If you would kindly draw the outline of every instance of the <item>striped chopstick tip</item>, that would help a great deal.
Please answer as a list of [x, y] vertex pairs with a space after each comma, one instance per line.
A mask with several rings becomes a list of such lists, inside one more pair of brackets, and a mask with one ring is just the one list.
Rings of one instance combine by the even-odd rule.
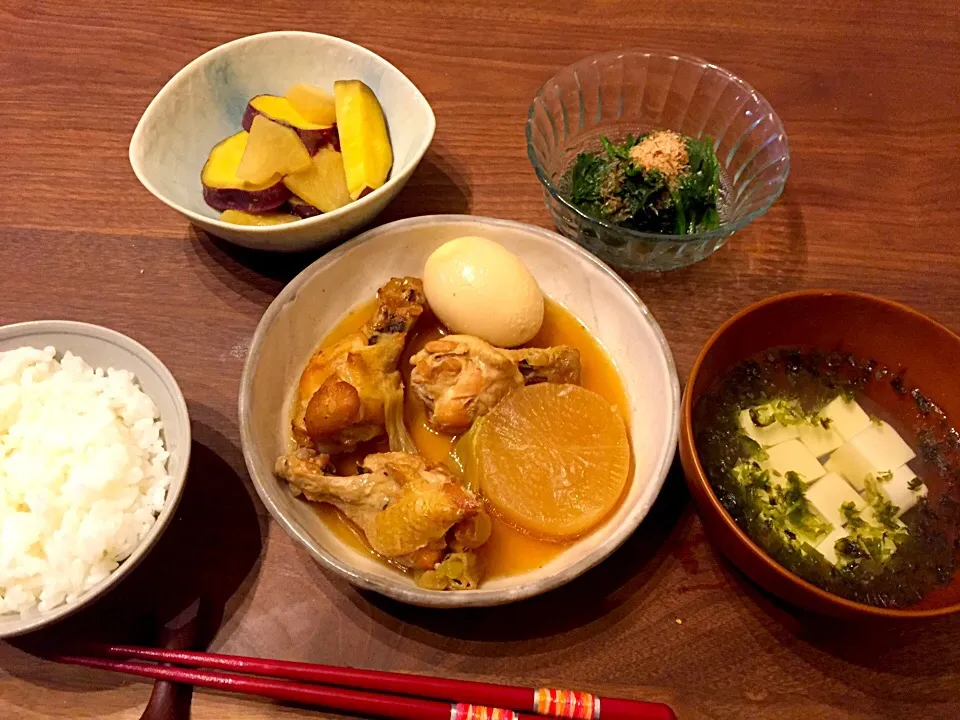
[[544, 688], [538, 688], [534, 693], [533, 711], [541, 715], [560, 718], [569, 718], [573, 720], [599, 720], [601, 716], [600, 698], [592, 694], [578, 691]]
[[464, 703], [455, 703], [451, 705], [450, 720], [519, 720], [519, 715], [515, 712], [511, 710]]

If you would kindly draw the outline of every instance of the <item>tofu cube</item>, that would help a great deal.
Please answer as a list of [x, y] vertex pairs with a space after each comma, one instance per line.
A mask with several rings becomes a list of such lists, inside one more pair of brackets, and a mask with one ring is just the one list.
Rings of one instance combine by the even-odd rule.
[[771, 424], [766, 426], [756, 426], [750, 416], [749, 409], [740, 411], [739, 420], [741, 428], [745, 434], [765, 448], [774, 446], [798, 437], [798, 431], [796, 426], [788, 426], [775, 421]]
[[835, 430], [844, 440], [849, 440], [867, 428], [870, 424], [869, 416], [863, 410], [856, 401], [848, 401], [840, 395], [824, 407], [818, 415], [829, 420], [831, 429]]
[[855, 446], [848, 442], [838, 449], [825, 461], [824, 465], [828, 472], [839, 474], [845, 478], [859, 493], [865, 489], [865, 479], [875, 474], [876, 468], [858, 450]]
[[786, 472], [794, 471], [806, 482], [812, 482], [823, 476], [826, 471], [814, 455], [796, 438], [767, 449], [768, 458], [761, 462], [761, 466], [770, 473], [770, 482], [777, 485], [784, 485]]
[[884, 421], [878, 424], [870, 423], [868, 427], [835, 451], [825, 463], [827, 470], [844, 476], [856, 490], [863, 492], [866, 477], [895, 470], [915, 458], [915, 453], [891, 426]]
[[928, 493], [928, 489], [924, 484], [920, 484], [915, 490], [910, 488], [910, 483], [917, 477], [907, 464], [892, 471], [892, 478], [885, 482], [878, 482], [877, 487], [881, 494], [890, 502], [899, 508], [897, 515], [899, 517], [915, 505], [921, 497], [925, 497]]
[[841, 505], [847, 502], [852, 502], [858, 511], [866, 506], [866, 502], [860, 494], [856, 492], [846, 480], [838, 474], [832, 472], [823, 476], [805, 491], [806, 499], [822, 517], [828, 521], [837, 529], [847, 522], [840, 509]]
[[836, 565], [838, 561], [838, 557], [835, 547], [837, 541], [848, 536], [848, 531], [844, 527], [836, 526], [834, 530], [830, 533], [817, 544], [816, 548], [831, 565]]
[[843, 444], [844, 438], [832, 427], [825, 428], [818, 424], [801, 423], [797, 428], [800, 441], [810, 450], [813, 455], [819, 458], [831, 453]]

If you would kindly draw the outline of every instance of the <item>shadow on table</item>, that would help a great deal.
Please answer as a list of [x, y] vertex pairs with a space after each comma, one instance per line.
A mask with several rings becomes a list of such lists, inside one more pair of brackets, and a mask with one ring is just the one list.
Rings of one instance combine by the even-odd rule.
[[[195, 440], [192, 446], [190, 468], [179, 507], [169, 526], [143, 562], [111, 592], [93, 605], [48, 628], [10, 640], [11, 646], [35, 656], [64, 651], [71, 645], [90, 641], [156, 645], [163, 628], [202, 598], [204, 622], [194, 646], [204, 648], [230, 614], [226, 603], [234, 594], [255, 582], [261, 548], [261, 531], [255, 507], [241, 479], [215, 451]], [[77, 670], [81, 678], [64, 665], [63, 671], [52, 672], [42, 663], [31, 663], [24, 672], [9, 667], [4, 670], [34, 684], [72, 691], [93, 691], [125, 684], [129, 679], [88, 670]], [[217, 434], [195, 425], [194, 435], [209, 436]]]
[[469, 214], [472, 203], [472, 191], [464, 171], [456, 164], [454, 158], [443, 155], [434, 144], [434, 149], [429, 150], [408, 183], [377, 219], [376, 223], [382, 225], [393, 221], [416, 216], [436, 214]]
[[[678, 460], [672, 466], [659, 497], [638, 529], [613, 555], [575, 580], [549, 593], [516, 603], [499, 607], [456, 610], [438, 610], [405, 605], [376, 594], [358, 591], [350, 597], [354, 604], [368, 612], [385, 627], [393, 629], [404, 623], [403, 634], [419, 642], [445, 647], [443, 640], [435, 640], [433, 635], [450, 636], [469, 641], [496, 643], [555, 636], [578, 629], [595, 635], [643, 602], [656, 586], [661, 565], [682, 542], [683, 524], [678, 522], [688, 505], [688, 495]], [[487, 651], [478, 646], [465, 644], [458, 649], [467, 654], [482, 654]], [[579, 640], [575, 637], [570, 637], [571, 644]]]
[[[242, 296], [262, 300], [264, 296], [273, 297], [304, 268], [331, 248], [295, 253], [279, 253], [244, 248], [215, 237], [191, 225], [189, 232], [189, 243], [186, 251], [195, 254], [216, 280]], [[429, 151], [404, 188], [372, 224], [380, 225], [400, 219], [427, 214], [461, 214], [469, 212], [471, 198], [470, 189], [465, 177], [459, 169], [434, 151]], [[368, 227], [360, 227], [349, 238], [364, 231]]]
[[806, 230], [802, 207], [792, 199], [789, 187], [769, 212], [732, 236], [726, 245], [704, 261], [666, 273], [620, 272], [621, 276], [643, 297], [646, 290], [653, 288], [660, 294], [693, 300], [696, 307], [708, 307], [733, 295], [744, 299], [743, 305], [760, 298], [799, 288], [807, 258]]

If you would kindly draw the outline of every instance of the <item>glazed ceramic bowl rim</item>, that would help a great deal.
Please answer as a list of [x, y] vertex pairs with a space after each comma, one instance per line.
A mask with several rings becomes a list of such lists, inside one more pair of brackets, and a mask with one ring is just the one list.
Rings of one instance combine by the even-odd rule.
[[[12, 637], [35, 631], [59, 621], [89, 606], [111, 591], [142, 562], [171, 522], [181, 499], [186, 483], [191, 451], [192, 435], [187, 404], [175, 377], [159, 358], [144, 345], [116, 330], [90, 323], [66, 320], [44, 319], [16, 323], [0, 326], [0, 338], [18, 335], [22, 330], [80, 335], [125, 350], [138, 357], [155, 372], [172, 396], [175, 407], [175, 414], [179, 417], [183, 444], [181, 470], [171, 480], [163, 506], [147, 534], [138, 544], [132, 553], [101, 583], [83, 593], [78, 601], [72, 604], [65, 604], [22, 620], [22, 625], [13, 630], [2, 633], [0, 637]], [[17, 618], [15, 614], [0, 615], [5, 621]], [[67, 347], [57, 347], [58, 352], [71, 349]], [[169, 448], [169, 442], [165, 437], [165, 447]], [[164, 422], [164, 432], [168, 426]]]
[[[305, 31], [285, 31], [281, 30], [248, 35], [219, 45], [205, 52], [180, 69], [160, 90], [149, 103], [138, 122], [131, 139], [128, 151], [129, 161], [136, 177], [151, 194], [172, 209], [184, 215], [194, 222], [208, 223], [221, 229], [235, 231], [239, 228], [252, 235], [284, 235], [291, 224], [299, 228], [318, 226], [335, 218], [343, 217], [373, 203], [398, 181], [407, 167], [417, 167], [432, 142], [436, 128], [435, 114], [425, 96], [409, 78], [388, 61], [367, 48], [335, 36]], [[365, 55], [395, 72], [413, 95], [421, 100], [428, 121], [421, 145], [415, 150], [413, 155], [402, 168], [394, 167], [386, 183], [372, 192], [336, 210], [313, 217], [301, 219], [293, 223], [268, 226], [240, 226], [198, 213], [180, 205], [167, 197], [156, 188], [147, 176], [136, 157], [135, 149], [142, 145], [142, 137], [147, 120], [165, 100], [165, 96], [176, 91], [185, 78], [215, 57], [229, 52], [239, 46], [255, 42], [270, 36], [321, 38], [348, 51]]]
[[[288, 534], [299, 542], [324, 566], [352, 584], [411, 604], [441, 608], [490, 606], [514, 602], [547, 592], [571, 581], [604, 560], [627, 540], [648, 514], [661, 490], [676, 453], [680, 421], [680, 388], [672, 352], [658, 323], [630, 286], [604, 263], [575, 243], [543, 228], [514, 221], [477, 216], [452, 214], [422, 216], [395, 221], [365, 232], [320, 258], [299, 273], [279, 294], [264, 313], [254, 334], [241, 378], [238, 408], [243, 454], [247, 468], [258, 494], [272, 516]], [[253, 424], [251, 420], [251, 400], [256, 358], [270, 327], [280, 312], [296, 299], [300, 289], [318, 270], [332, 265], [356, 246], [397, 229], [440, 222], [470, 223], [490, 228], [510, 228], [538, 234], [561, 245], [583, 262], [593, 264], [633, 302], [649, 325], [662, 356], [670, 384], [668, 393], [669, 409], [663, 421], [668, 424], [663, 446], [656, 449], [661, 459], [647, 479], [649, 485], [622, 525], [613, 530], [609, 537], [588, 553], [573, 561], [556, 575], [510, 588], [456, 592], [431, 591], [408, 584], [385, 587], [320, 547], [315, 551], [313, 542], [280, 510], [266, 492], [255, 468]]]
[[[678, 245], [726, 237], [746, 226], [769, 211], [773, 204], [783, 192], [790, 172], [790, 152], [788, 139], [782, 120], [765, 97], [740, 77], [722, 67], [694, 55], [662, 49], [630, 48], [591, 55], [561, 69], [545, 82], [538, 90], [528, 109], [526, 125], [526, 140], [528, 157], [540, 182], [553, 198], [575, 215], [579, 223], [591, 226], [597, 231], [619, 234], [628, 239], [645, 243], [652, 242]], [[548, 87], [557, 83], [559, 76], [571, 70], [604, 60], [626, 56], [644, 56], [677, 59], [699, 64], [723, 75], [759, 103], [769, 108], [769, 116], [778, 128], [784, 144], [784, 156], [776, 162], [785, 162], [782, 179], [766, 203], [761, 207], [740, 217], [728, 221], [713, 229], [687, 235], [664, 234], [632, 230], [588, 215], [567, 200], [553, 182], [537, 157], [533, 141], [534, 116], [536, 108]]]
[[722, 521], [724, 525], [752, 555], [788, 582], [816, 596], [825, 603], [839, 606], [858, 614], [879, 618], [911, 619], [936, 617], [960, 612], [960, 603], [924, 610], [883, 608], [853, 601], [827, 591], [802, 578], [783, 566], [765, 552], [736, 522], [719, 501], [700, 462], [700, 457], [694, 441], [692, 413], [692, 391], [704, 360], [728, 329], [746, 316], [764, 307], [799, 298], [830, 297], [854, 298], [885, 306], [906, 314], [915, 320], [932, 324], [953, 337], [960, 343], [960, 336], [931, 318], [904, 304], [867, 293], [833, 289], [808, 289], [779, 294], [751, 304], [738, 312], [721, 325], [702, 347], [689, 374], [681, 408], [682, 424], [682, 437], [688, 441], [696, 472], [694, 481], [687, 474], [688, 482], [695, 482], [705, 490], [711, 509]]

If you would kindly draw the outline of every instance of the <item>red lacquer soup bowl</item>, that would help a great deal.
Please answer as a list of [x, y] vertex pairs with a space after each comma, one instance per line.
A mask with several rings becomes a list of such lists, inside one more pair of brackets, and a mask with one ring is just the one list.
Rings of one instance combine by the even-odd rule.
[[[826, 352], [839, 351], [874, 361], [902, 375], [903, 388], [916, 388], [933, 401], [954, 425], [960, 422], [960, 337], [941, 325], [904, 305], [869, 295], [833, 290], [812, 290], [779, 295], [747, 307], [720, 327], [703, 347], [690, 374], [682, 401], [680, 451], [687, 482], [708, 536], [729, 559], [757, 584], [788, 602], [821, 613], [851, 619], [902, 619], [931, 617], [960, 612], [960, 573], [955, 573], [948, 585], [938, 586], [916, 604], [901, 608], [881, 608], [849, 600], [816, 587], [776, 562], [739, 527], [714, 494], [695, 446], [694, 409], [702, 395], [733, 366], [766, 350], [781, 347], [812, 348]], [[945, 490], [946, 480], [933, 478], [928, 481], [932, 500]]]

